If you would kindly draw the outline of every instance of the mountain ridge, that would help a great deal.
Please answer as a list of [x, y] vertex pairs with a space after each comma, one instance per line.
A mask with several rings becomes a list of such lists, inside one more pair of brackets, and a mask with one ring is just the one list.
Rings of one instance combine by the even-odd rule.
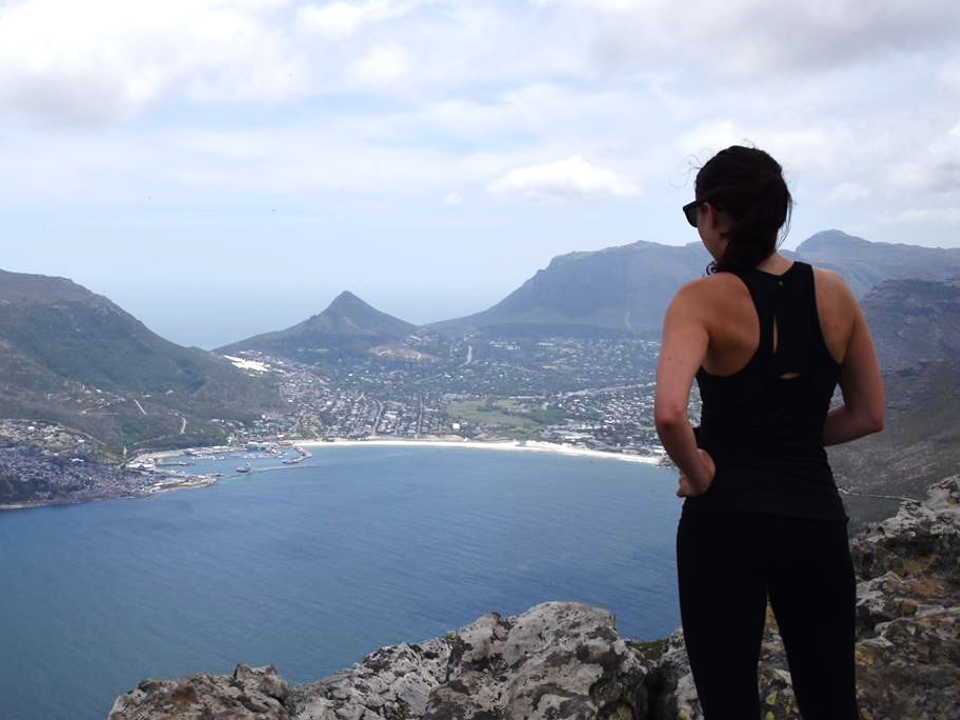
[[68, 279], [0, 271], [0, 352], [4, 361], [0, 367], [0, 417], [43, 420], [62, 424], [85, 433], [105, 443], [115, 453], [157, 444], [172, 446], [223, 441], [228, 431], [211, 419], [249, 421], [267, 411], [281, 408], [279, 394], [268, 379], [248, 377], [226, 360], [199, 349], [179, 346], [150, 331], [144, 324], [108, 299]]

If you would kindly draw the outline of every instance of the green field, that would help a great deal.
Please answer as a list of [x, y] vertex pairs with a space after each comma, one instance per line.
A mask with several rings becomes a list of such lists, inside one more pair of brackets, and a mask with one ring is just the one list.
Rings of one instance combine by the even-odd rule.
[[486, 424], [495, 424], [533, 430], [541, 426], [531, 418], [511, 413], [517, 406], [516, 401], [504, 400], [498, 400], [491, 402], [484, 400], [462, 400], [450, 402], [446, 408], [447, 415], [452, 419], [457, 419]]

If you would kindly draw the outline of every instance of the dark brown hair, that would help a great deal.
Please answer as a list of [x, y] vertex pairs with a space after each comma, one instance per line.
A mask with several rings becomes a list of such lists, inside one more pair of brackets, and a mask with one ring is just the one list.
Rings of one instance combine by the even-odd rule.
[[740, 269], [754, 268], [776, 250], [780, 228], [788, 227], [792, 206], [792, 198], [784, 180], [781, 165], [767, 153], [757, 148], [732, 146], [719, 152], [698, 171], [695, 184], [696, 199], [700, 202], [707, 202], [730, 218], [731, 224], [723, 236], [728, 242], [723, 256], [708, 267], [708, 273]]

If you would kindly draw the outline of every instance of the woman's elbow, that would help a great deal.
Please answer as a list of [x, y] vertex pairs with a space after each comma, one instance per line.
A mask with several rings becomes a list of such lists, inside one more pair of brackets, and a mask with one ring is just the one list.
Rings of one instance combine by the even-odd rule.
[[676, 408], [656, 408], [654, 418], [655, 425], [658, 435], [662, 437], [665, 434], [675, 430], [687, 421], [686, 413]]
[[866, 411], [862, 411], [857, 418], [856, 425], [858, 429], [857, 436], [862, 437], [878, 433], [882, 431], [885, 425], [884, 411], [883, 406]]

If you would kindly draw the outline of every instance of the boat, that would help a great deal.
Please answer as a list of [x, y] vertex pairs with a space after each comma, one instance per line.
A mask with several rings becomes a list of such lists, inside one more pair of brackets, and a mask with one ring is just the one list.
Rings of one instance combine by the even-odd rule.
[[236, 472], [244, 474], [248, 474], [252, 472], [251, 464], [248, 462], [244, 465], [236, 468]]

